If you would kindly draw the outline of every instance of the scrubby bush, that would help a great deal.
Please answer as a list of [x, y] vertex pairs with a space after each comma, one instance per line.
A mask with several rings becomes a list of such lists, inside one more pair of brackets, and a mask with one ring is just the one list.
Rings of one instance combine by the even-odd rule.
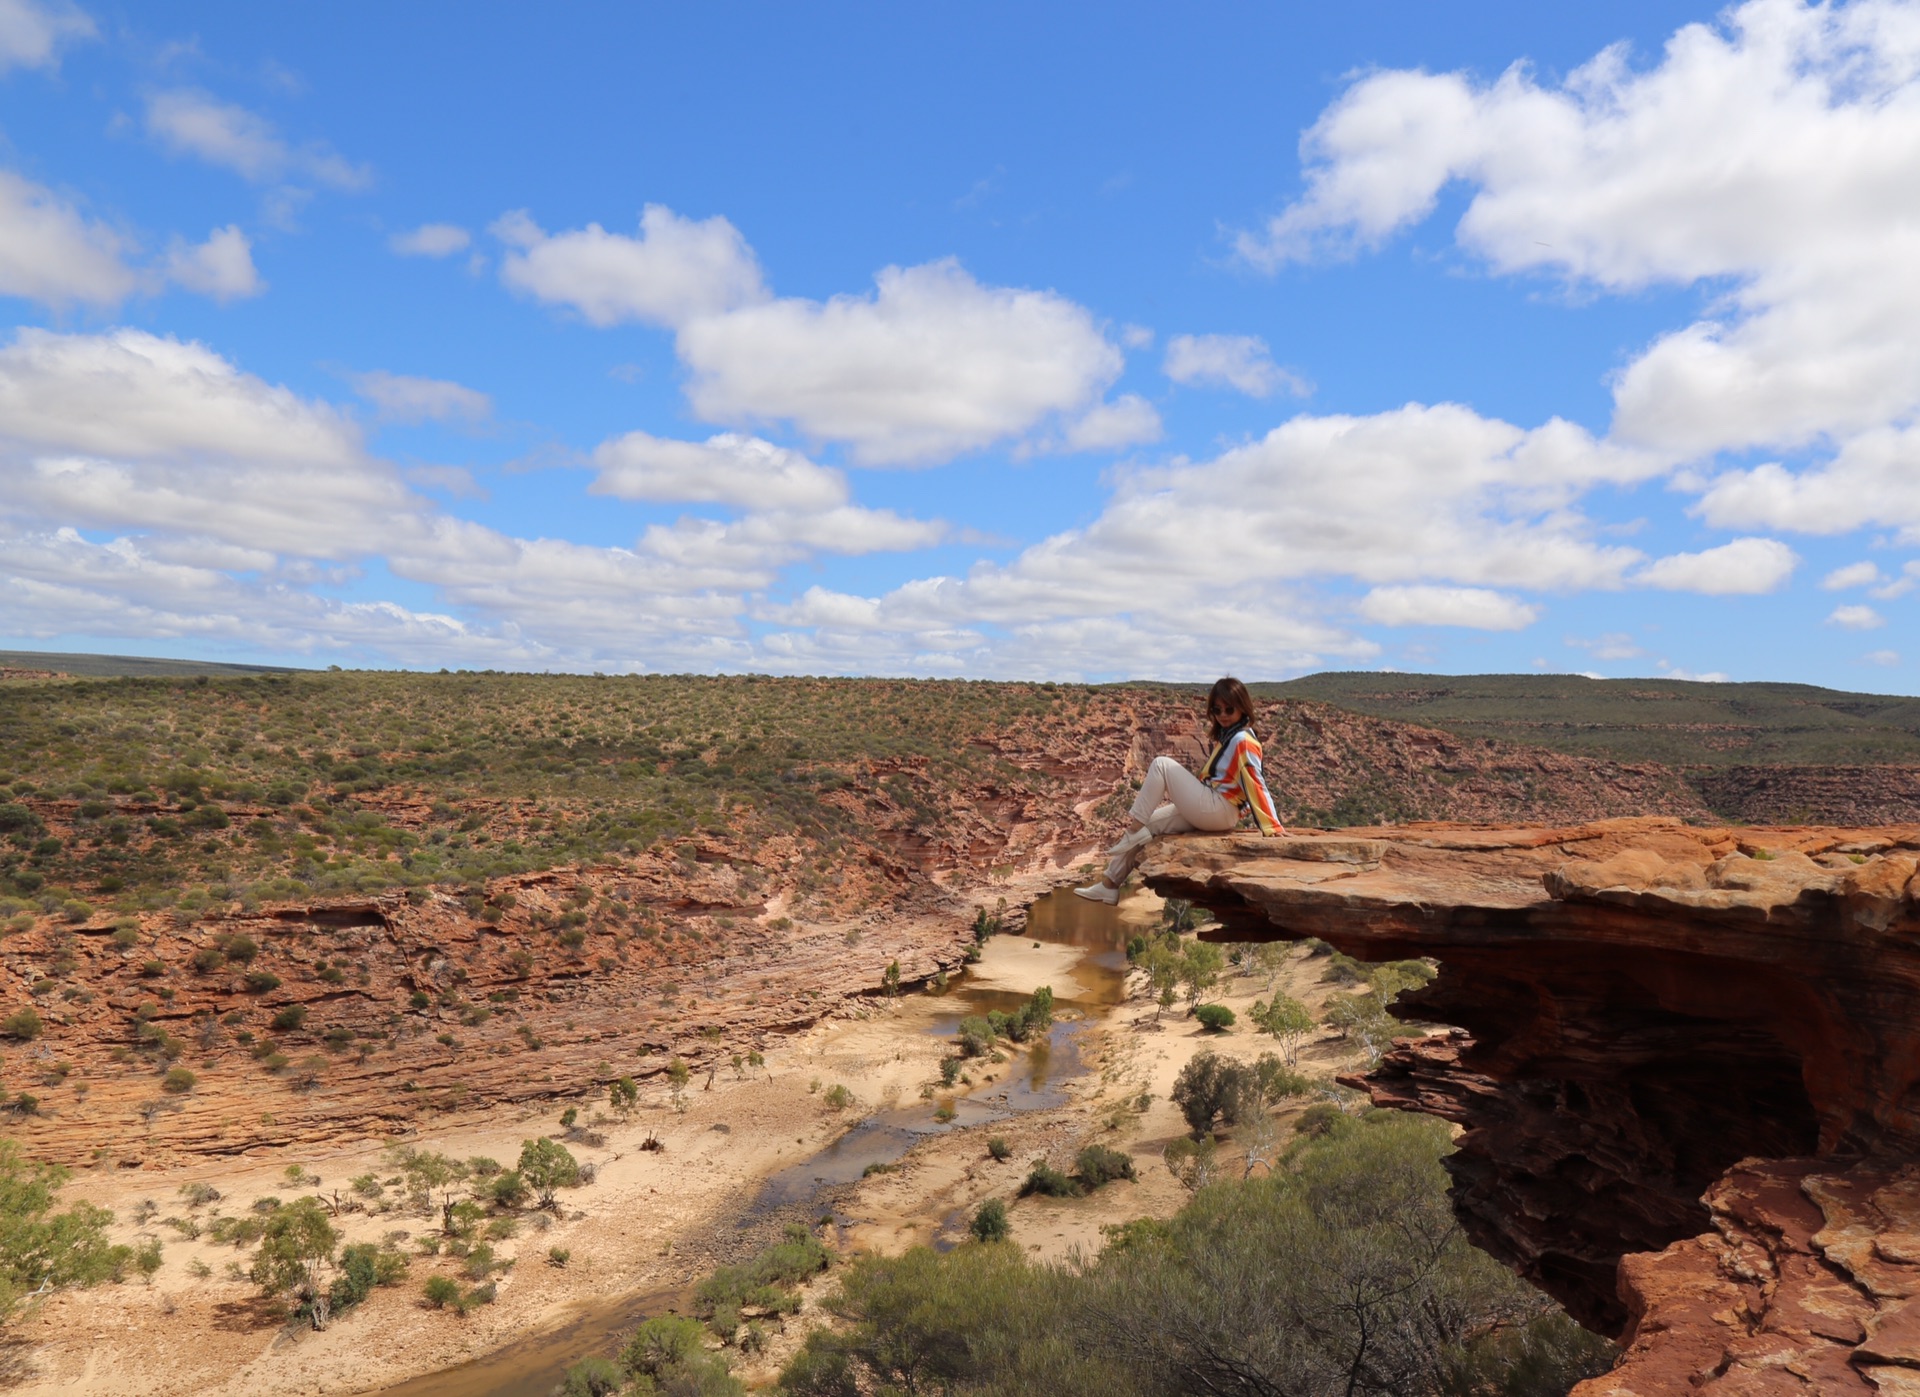
[[617, 1361], [601, 1357], [589, 1357], [572, 1365], [566, 1370], [557, 1392], [558, 1397], [612, 1397], [627, 1385], [627, 1373]]
[[1010, 1157], [1011, 1147], [1004, 1137], [994, 1136], [989, 1139], [987, 1143], [988, 1154], [995, 1160], [1003, 1162]]
[[1439, 1158], [1450, 1148], [1445, 1128], [1430, 1120], [1381, 1113], [1298, 1147], [1269, 1178], [1221, 1183], [1200, 1193], [1174, 1218], [1114, 1228], [1100, 1256], [1078, 1269], [1031, 1265], [1019, 1248], [980, 1246], [854, 1260], [825, 1304], [839, 1324], [814, 1330], [780, 1376], [788, 1397], [844, 1397], [857, 1392], [1046, 1393], [1075, 1397], [1179, 1397], [1196, 1392], [1373, 1397], [1562, 1397], [1576, 1381], [1605, 1370], [1612, 1352], [1462, 1238], [1452, 1217]]
[[558, 1189], [575, 1187], [580, 1182], [580, 1166], [574, 1156], [559, 1142], [546, 1137], [524, 1140], [516, 1172], [524, 1183], [534, 1194], [541, 1208], [554, 1208]]
[[633, 1391], [667, 1393], [682, 1397], [739, 1397], [746, 1389], [729, 1375], [724, 1358], [705, 1349], [702, 1326], [696, 1320], [675, 1316], [662, 1316], [644, 1321], [622, 1351], [618, 1362], [635, 1383]]
[[1199, 1136], [1212, 1128], [1216, 1120], [1229, 1127], [1237, 1123], [1248, 1108], [1254, 1085], [1251, 1073], [1242, 1065], [1204, 1050], [1190, 1060], [1176, 1076], [1171, 1096], [1194, 1135]]
[[969, 1232], [973, 1239], [980, 1242], [993, 1242], [1004, 1241], [1010, 1238], [1012, 1230], [1007, 1208], [1002, 1200], [996, 1198], [988, 1200], [979, 1207], [969, 1225]]
[[403, 1278], [408, 1266], [407, 1259], [396, 1251], [368, 1243], [356, 1243], [343, 1247], [338, 1264], [339, 1274], [330, 1289], [329, 1296], [335, 1312], [343, 1311], [364, 1300], [374, 1288], [395, 1285]]
[[1079, 1197], [1084, 1191], [1082, 1185], [1069, 1175], [1049, 1165], [1043, 1160], [1036, 1160], [1031, 1167], [1028, 1176], [1020, 1187], [1019, 1196], [1024, 1197], [1036, 1194], [1051, 1197]]
[[742, 1309], [753, 1308], [787, 1314], [799, 1306], [792, 1289], [828, 1268], [830, 1258], [825, 1246], [804, 1227], [794, 1224], [787, 1227], [782, 1241], [766, 1249], [746, 1263], [721, 1268], [699, 1284], [694, 1291], [693, 1313], [710, 1325], [720, 1338], [731, 1342], [738, 1327]]
[[457, 1282], [445, 1276], [437, 1275], [428, 1278], [424, 1285], [423, 1292], [426, 1303], [435, 1309], [442, 1308], [451, 1303], [457, 1304], [461, 1295], [460, 1287]]
[[31, 1040], [41, 1035], [44, 1026], [40, 1016], [35, 1009], [30, 1006], [19, 1010], [0, 1021], [0, 1034], [19, 1040]]
[[1095, 1143], [1083, 1148], [1076, 1158], [1076, 1173], [1087, 1192], [1096, 1190], [1108, 1183], [1123, 1179], [1131, 1181], [1137, 1177], [1134, 1163], [1130, 1155]]
[[1219, 1032], [1227, 1030], [1235, 1023], [1236, 1017], [1233, 1011], [1225, 1005], [1215, 1004], [1199, 1004], [1194, 1011], [1195, 1016], [1206, 1030]]

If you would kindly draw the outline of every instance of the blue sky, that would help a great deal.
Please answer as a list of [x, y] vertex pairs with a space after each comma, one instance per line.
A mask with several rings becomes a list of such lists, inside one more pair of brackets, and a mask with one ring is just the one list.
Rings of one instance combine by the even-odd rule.
[[1122, 678], [1284, 677], [1321, 668], [1676, 674], [1913, 692], [1912, 594], [1920, 578], [1920, 4], [1305, 6], [744, 5], [632, 7], [138, 5], [0, 1], [0, 640], [0, 645], [350, 665]]

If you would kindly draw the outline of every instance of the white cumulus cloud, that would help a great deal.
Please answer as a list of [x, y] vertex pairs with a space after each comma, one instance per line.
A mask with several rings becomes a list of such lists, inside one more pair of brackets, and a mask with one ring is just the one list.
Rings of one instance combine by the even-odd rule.
[[1539, 618], [1539, 607], [1489, 589], [1415, 585], [1372, 588], [1360, 601], [1356, 610], [1367, 620], [1390, 626], [1439, 625], [1503, 631], [1523, 629]]
[[829, 509], [848, 502], [849, 490], [843, 473], [817, 465], [799, 452], [753, 437], [728, 432], [699, 442], [665, 439], [638, 430], [600, 444], [592, 457], [599, 472], [591, 492], [625, 499], [722, 503], [753, 509]]
[[1113, 450], [1158, 440], [1163, 434], [1163, 426], [1157, 410], [1146, 400], [1134, 394], [1124, 394], [1110, 402], [1097, 403], [1068, 425], [1061, 439], [1064, 449], [1071, 451]]
[[678, 332], [677, 351], [692, 373], [688, 396], [701, 417], [721, 422], [787, 421], [808, 435], [847, 443], [856, 461], [877, 465], [922, 465], [1024, 434], [1051, 418], [1086, 411], [1121, 370], [1122, 358], [1084, 308], [1052, 292], [982, 286], [953, 259], [912, 267], [883, 269], [871, 295], [840, 295], [823, 302], [788, 297], [688, 321]]
[[492, 416], [493, 404], [489, 395], [453, 381], [397, 374], [384, 371], [371, 371], [353, 376], [354, 388], [376, 408], [382, 419], [402, 423], [418, 423], [428, 421], [479, 422]]
[[262, 292], [266, 287], [252, 259], [250, 241], [236, 225], [230, 225], [212, 232], [203, 244], [190, 244], [177, 238], [170, 247], [165, 266], [168, 278], [188, 289], [208, 295], [220, 301], [251, 297]]
[[660, 205], [648, 205], [641, 216], [639, 237], [608, 232], [595, 222], [579, 230], [548, 235], [522, 210], [497, 219], [491, 231], [512, 249], [501, 261], [501, 278], [507, 285], [544, 302], [573, 308], [592, 324], [605, 327], [633, 320], [671, 327], [766, 299], [758, 262], [742, 236], [724, 217], [689, 220]]
[[94, 22], [83, 10], [65, 0], [0, 0], [0, 74], [14, 67], [34, 68], [50, 66], [56, 60], [59, 47], [66, 42], [94, 37], [97, 32]]
[[413, 229], [391, 235], [388, 242], [390, 249], [403, 256], [447, 257], [465, 250], [470, 246], [472, 239], [467, 230], [456, 225], [441, 223], [429, 223]]
[[116, 304], [135, 289], [138, 280], [123, 258], [128, 250], [126, 241], [106, 225], [87, 218], [53, 192], [11, 172], [0, 170], [0, 294], [28, 299], [57, 307], [76, 302], [104, 305]]
[[1822, 579], [1821, 586], [1827, 590], [1842, 590], [1871, 584], [1882, 580], [1882, 575], [1877, 565], [1870, 561], [1861, 561], [1832, 570]]
[[812, 439], [842, 443], [862, 465], [919, 466], [1006, 440], [1020, 440], [1022, 451], [1108, 449], [1158, 439], [1161, 423], [1150, 403], [1132, 395], [1106, 404], [1101, 397], [1123, 368], [1123, 357], [1085, 308], [1054, 292], [981, 285], [954, 259], [880, 270], [872, 292], [818, 300], [771, 295], [751, 246], [725, 217], [690, 220], [661, 205], [648, 205], [635, 237], [594, 225], [550, 235], [525, 212], [508, 213], [491, 230], [509, 248], [499, 270], [504, 284], [542, 302], [570, 309], [597, 326], [644, 322], [673, 330], [691, 407], [703, 420], [730, 425], [786, 424]]
[[1702, 552], [1673, 554], [1649, 563], [1630, 580], [1640, 584], [1670, 590], [1698, 592], [1710, 595], [1739, 595], [1771, 593], [1784, 584], [1797, 566], [1798, 557], [1787, 545], [1772, 539], [1744, 538]]
[[1302, 138], [1306, 191], [1271, 221], [1237, 240], [1240, 254], [1257, 267], [1371, 248], [1431, 214], [1450, 184], [1465, 189], [1465, 211], [1454, 230], [1460, 246], [1501, 273], [1543, 272], [1591, 289], [1630, 292], [1653, 286], [1705, 286], [1715, 293], [1703, 316], [1660, 337], [1616, 374], [1614, 435], [1680, 461], [1736, 449], [1835, 451], [1832, 458], [1797, 468], [1776, 461], [1703, 475], [1702, 517], [1715, 526], [1834, 533], [1887, 524], [1920, 541], [1920, 336], [1920, 179], [1920, 15], [1911, 0], [1751, 0], [1676, 31], [1653, 62], [1636, 63], [1624, 47], [1610, 48], [1556, 82], [1518, 64], [1490, 82], [1459, 73], [1379, 71], [1357, 79]]
[[1827, 618], [1827, 623], [1844, 629], [1860, 631], [1879, 628], [1885, 624], [1884, 618], [1870, 606], [1858, 604], [1838, 606]]
[[1302, 397], [1309, 389], [1303, 380], [1273, 362], [1267, 343], [1257, 336], [1207, 335], [1182, 335], [1169, 340], [1162, 370], [1174, 381], [1186, 385], [1227, 386], [1254, 398], [1266, 398], [1281, 390]]

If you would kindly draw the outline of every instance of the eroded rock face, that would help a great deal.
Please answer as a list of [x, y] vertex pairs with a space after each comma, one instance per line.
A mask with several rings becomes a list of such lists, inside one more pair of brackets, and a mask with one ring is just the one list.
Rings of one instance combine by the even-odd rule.
[[[1628, 1373], [1644, 1349], [1718, 1355], [1679, 1382], [1672, 1368], [1654, 1385], [1589, 1388], [1591, 1394], [1686, 1390], [1699, 1374], [1775, 1362], [1773, 1350], [1834, 1348], [1851, 1382], [1872, 1356], [1843, 1324], [1792, 1318], [1836, 1306], [1830, 1284], [1860, 1284], [1810, 1211], [1863, 1190], [1876, 1199], [1920, 1152], [1920, 829], [1722, 829], [1647, 817], [1548, 830], [1419, 825], [1265, 840], [1243, 835], [1163, 840], [1142, 867], [1157, 892], [1193, 899], [1223, 917], [1222, 939], [1320, 938], [1361, 960], [1436, 957], [1438, 978], [1399, 1006], [1405, 1016], [1458, 1026], [1442, 1036], [1399, 1041], [1364, 1083], [1378, 1103], [1437, 1114], [1464, 1127], [1451, 1167], [1457, 1211], [1472, 1238], [1556, 1296], [1584, 1323], [1629, 1342]], [[1898, 1231], [1878, 1204], [1858, 1211], [1853, 1255]], [[1862, 1334], [1905, 1333], [1877, 1297], [1858, 1316]], [[1806, 1233], [1763, 1219], [1753, 1196]], [[1713, 1392], [1806, 1390], [1737, 1383]], [[1782, 1333], [1751, 1352], [1733, 1340]]]

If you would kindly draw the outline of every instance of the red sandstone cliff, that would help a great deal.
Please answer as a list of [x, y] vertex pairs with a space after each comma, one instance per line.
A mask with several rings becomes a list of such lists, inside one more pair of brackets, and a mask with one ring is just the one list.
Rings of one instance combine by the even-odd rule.
[[1266, 841], [1244, 836], [1167, 840], [1153, 850], [1143, 869], [1157, 891], [1194, 899], [1223, 917], [1222, 940], [1316, 936], [1361, 959], [1437, 958], [1438, 978], [1396, 1006], [1402, 1015], [1457, 1026], [1450, 1033], [1398, 1042], [1364, 1083], [1377, 1103], [1437, 1114], [1464, 1127], [1450, 1164], [1456, 1211], [1472, 1237], [1627, 1348], [1619, 1369], [1580, 1388], [1583, 1397], [1920, 1390], [1920, 1211], [1920, 829], [1723, 829], [1641, 818], [1543, 830], [1415, 826]]

